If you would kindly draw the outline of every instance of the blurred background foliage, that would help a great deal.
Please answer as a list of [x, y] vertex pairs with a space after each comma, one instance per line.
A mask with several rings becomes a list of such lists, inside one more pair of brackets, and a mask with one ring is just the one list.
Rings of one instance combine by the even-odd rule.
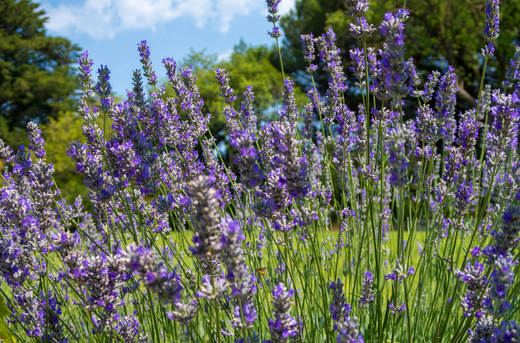
[[[44, 28], [45, 14], [36, 3], [28, 0], [0, 0], [0, 137], [15, 149], [20, 145], [27, 144], [25, 125], [31, 119], [41, 124], [47, 144], [47, 159], [54, 164], [56, 181], [68, 201], [86, 192], [81, 179], [75, 172], [75, 167], [66, 154], [69, 141], [82, 140], [81, 118], [74, 109], [78, 100], [76, 62], [80, 48], [65, 38], [48, 36]], [[449, 65], [455, 66], [458, 77], [458, 111], [474, 106], [480, 80], [483, 60], [479, 52], [484, 45], [482, 34], [484, 28], [485, 0], [432, 0], [412, 1], [372, 0], [366, 19], [375, 26], [379, 26], [385, 13], [405, 6], [411, 12], [405, 30], [406, 58], [413, 56], [423, 81], [432, 70], [445, 71]], [[222, 111], [224, 105], [214, 74], [215, 68], [226, 68], [230, 76], [230, 83], [239, 99], [233, 105], [239, 109], [242, 94], [250, 84], [255, 94], [255, 110], [260, 125], [274, 118], [280, 108], [283, 82], [278, 53], [275, 46], [252, 46], [240, 40], [229, 57], [220, 61], [216, 55], [193, 51], [180, 62], [182, 66], [192, 66], [201, 95], [205, 102], [204, 111], [212, 115], [210, 130], [220, 143], [219, 147], [227, 164], [231, 161], [232, 153], [225, 135], [225, 118]], [[311, 88], [310, 78], [305, 72], [306, 63], [303, 59], [300, 35], [310, 33], [317, 37], [332, 27], [338, 38], [337, 44], [342, 52], [344, 69], [350, 84], [355, 82], [348, 69], [350, 65], [349, 50], [359, 47], [359, 42], [352, 38], [349, 32], [352, 19], [345, 14], [343, 0], [297, 0], [294, 10], [282, 17], [281, 23], [284, 33], [282, 40], [282, 54], [286, 76], [293, 78], [296, 84], [296, 99], [299, 106], [306, 104], [305, 92]], [[506, 68], [520, 39], [520, 1], [504, 0], [501, 4], [500, 34], [495, 55], [490, 62], [485, 82], [497, 88], [504, 78]], [[352, 86], [346, 95], [347, 106], [355, 110], [361, 94]], [[324, 92], [327, 86], [327, 76], [320, 71], [315, 77], [319, 91]], [[368, 39], [368, 45], [380, 49], [383, 43], [377, 32]], [[167, 96], [173, 96], [173, 92], [164, 78]], [[409, 109], [408, 116], [413, 116]]]

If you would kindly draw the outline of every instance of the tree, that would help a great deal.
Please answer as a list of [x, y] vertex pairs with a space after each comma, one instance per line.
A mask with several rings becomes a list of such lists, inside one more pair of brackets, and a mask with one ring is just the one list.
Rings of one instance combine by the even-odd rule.
[[60, 111], [71, 109], [74, 102], [74, 93], [78, 83], [77, 78], [71, 65], [77, 60], [77, 53], [80, 49], [65, 38], [47, 36], [44, 24], [47, 19], [43, 10], [39, 10], [39, 5], [28, 0], [0, 0], [0, 117], [4, 118], [9, 130], [16, 128], [25, 129], [26, 124], [30, 119], [40, 123], [46, 123], [48, 119], [57, 117]]
[[[464, 1], [444, 0], [406, 1], [406, 7], [410, 12], [410, 17], [405, 24], [406, 58], [413, 57], [418, 68], [422, 73], [423, 81], [432, 70], [446, 71], [448, 64], [454, 67], [458, 76], [458, 91], [459, 110], [474, 105], [480, 82], [483, 59], [479, 51], [485, 44], [482, 34], [484, 29], [485, 7], [486, 0], [468, 0]], [[282, 18], [281, 23], [285, 33], [283, 49], [284, 66], [289, 73], [294, 75], [304, 89], [310, 89], [309, 80], [304, 71], [307, 65], [303, 58], [300, 34], [312, 33], [316, 36], [322, 34], [331, 26], [338, 36], [337, 45], [342, 51], [345, 70], [350, 64], [348, 51], [357, 47], [361, 48], [360, 43], [350, 35], [350, 24], [354, 20], [345, 14], [345, 8], [342, 0], [296, 0], [296, 8]], [[496, 44], [496, 53], [489, 65], [485, 82], [497, 88], [504, 79], [506, 68], [514, 53], [514, 45], [519, 43], [520, 1], [504, 1], [501, 6], [500, 36]], [[367, 17], [367, 21], [377, 27], [381, 24], [385, 12], [394, 11], [403, 7], [405, 1], [385, 0], [371, 0]], [[383, 42], [377, 30], [368, 40], [368, 45], [380, 50]], [[323, 74], [317, 74], [318, 87], [323, 91], [327, 86], [327, 77]], [[347, 94], [347, 102], [351, 101], [352, 94]], [[354, 99], [352, 104], [357, 103], [359, 99]], [[347, 76], [352, 77], [348, 71]]]
[[[54, 172], [53, 176], [62, 193], [62, 195], [70, 205], [76, 196], [81, 195], [85, 200], [88, 189], [83, 185], [83, 179], [76, 171], [76, 165], [65, 152], [69, 149], [69, 143], [76, 140], [84, 141], [82, 126], [84, 121], [80, 115], [75, 112], [68, 111], [60, 113], [58, 117], [49, 119], [46, 125], [42, 126], [43, 136], [45, 140], [46, 156], [47, 162], [52, 163], [54, 168]], [[98, 125], [103, 125], [102, 120], [98, 119]], [[90, 206], [89, 200], [85, 205]]]

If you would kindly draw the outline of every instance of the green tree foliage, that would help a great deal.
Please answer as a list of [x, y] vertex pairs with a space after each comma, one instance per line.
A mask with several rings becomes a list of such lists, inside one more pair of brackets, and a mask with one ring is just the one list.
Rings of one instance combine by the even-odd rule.
[[26, 124], [30, 119], [44, 124], [49, 118], [56, 118], [60, 111], [71, 109], [74, 102], [73, 96], [78, 83], [77, 78], [71, 66], [77, 59], [78, 47], [65, 38], [47, 36], [44, 24], [47, 19], [44, 11], [39, 9], [39, 5], [28, 0], [0, 0], [0, 117], [6, 120], [1, 122], [11, 130], [15, 128], [25, 129]]
[[73, 201], [75, 196], [80, 195], [85, 199], [87, 188], [83, 184], [83, 179], [76, 171], [76, 166], [65, 152], [69, 147], [70, 142], [79, 140], [84, 141], [82, 126], [84, 121], [79, 114], [69, 111], [65, 112], [61, 112], [57, 118], [50, 118], [47, 124], [42, 127], [43, 136], [45, 140], [47, 153], [46, 158], [49, 163], [53, 163], [54, 169], [54, 178], [58, 186], [62, 192], [62, 196], [70, 203]]
[[[426, 74], [436, 69], [445, 71], [450, 64], [455, 68], [458, 76], [458, 99], [461, 108], [474, 105], [480, 81], [483, 59], [479, 52], [485, 44], [483, 37], [485, 10], [485, 0], [424, 0], [406, 2], [406, 8], [411, 12], [405, 26], [406, 58], [413, 57], [425, 81]], [[296, 0], [296, 8], [282, 18], [281, 23], [285, 33], [283, 57], [286, 71], [297, 76], [297, 80], [304, 89], [310, 88], [309, 80], [304, 71], [307, 65], [303, 58], [300, 35], [312, 32], [316, 37], [332, 27], [338, 38], [337, 45], [342, 51], [345, 69], [350, 66], [349, 49], [361, 48], [361, 42], [354, 39], [350, 34], [350, 24], [354, 19], [345, 14], [343, 0]], [[519, 43], [520, 1], [503, 1], [501, 5], [500, 37], [497, 42], [495, 57], [490, 61], [486, 82], [498, 87], [503, 80], [507, 66], [514, 53], [514, 45]], [[377, 28], [381, 23], [385, 12], [396, 10], [403, 7], [406, 1], [382, 0], [371, 0], [366, 20]], [[377, 31], [368, 40], [368, 46], [373, 46], [377, 49], [382, 48], [383, 42]], [[327, 76], [321, 73], [317, 78], [321, 91], [327, 87]], [[352, 73], [347, 73], [350, 78]]]

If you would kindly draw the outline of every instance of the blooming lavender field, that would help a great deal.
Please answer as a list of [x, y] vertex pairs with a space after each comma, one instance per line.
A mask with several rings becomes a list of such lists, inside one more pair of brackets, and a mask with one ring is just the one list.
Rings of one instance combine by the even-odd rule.
[[[14, 151], [0, 139], [0, 158], [6, 162], [0, 197], [0, 244], [1, 292], [8, 306], [0, 306], [0, 338], [8, 342], [471, 342], [520, 342], [518, 263], [520, 223], [520, 158], [518, 154], [518, 128], [520, 101], [520, 47], [516, 51], [501, 89], [484, 84], [487, 63], [495, 54], [494, 42], [499, 34], [499, 0], [487, 0], [482, 56], [484, 62], [477, 107], [455, 114], [456, 76], [452, 67], [431, 74], [423, 85], [411, 59], [404, 60], [406, 21], [410, 15], [405, 8], [386, 14], [378, 29], [386, 43], [381, 51], [367, 46], [376, 28], [364, 18], [370, 4], [365, 0], [344, 0], [347, 14], [356, 18], [350, 33], [359, 40], [359, 48], [350, 51], [353, 75], [363, 102], [351, 110], [345, 104], [346, 76], [332, 30], [321, 36], [301, 35], [310, 78], [320, 68], [329, 74], [328, 91], [320, 95], [316, 87], [308, 92], [308, 104], [295, 104], [294, 81], [284, 77], [283, 99], [276, 122], [258, 123], [253, 109], [254, 89], [231, 90], [227, 70], [217, 69], [214, 74], [223, 99], [230, 149], [236, 150], [234, 164], [226, 166], [211, 132], [192, 68], [179, 68], [172, 58], [162, 60], [175, 96], [167, 98], [152, 65], [146, 40], [137, 45], [143, 67], [135, 72], [127, 100], [117, 105], [111, 95], [110, 70], [102, 64], [93, 80], [93, 62], [85, 50], [79, 61], [81, 98], [78, 110], [84, 120], [84, 141], [71, 142], [67, 152], [85, 181], [92, 210], [86, 211], [79, 196], [73, 205], [66, 203], [53, 179], [53, 166], [46, 161], [45, 144], [37, 124], [31, 121], [26, 128], [31, 145]], [[267, 0], [268, 20], [274, 27], [269, 33], [277, 43], [282, 34], [277, 24], [279, 0]], [[415, 107], [416, 119], [404, 120], [404, 104]]]

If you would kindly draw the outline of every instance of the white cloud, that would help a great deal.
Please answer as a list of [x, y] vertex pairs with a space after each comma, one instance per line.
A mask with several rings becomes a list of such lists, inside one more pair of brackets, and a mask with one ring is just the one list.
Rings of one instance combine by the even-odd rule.
[[282, 1], [279, 7], [279, 14], [283, 15], [284, 14], [288, 13], [290, 10], [294, 8], [295, 4], [295, 0], [282, 0]]
[[233, 53], [233, 49], [229, 49], [231, 50], [228, 50], [219, 54], [218, 53], [217, 60], [219, 61], [223, 61], [228, 59], [232, 54]]
[[[238, 15], [246, 15], [266, 10], [265, 2], [261, 0], [86, 0], [81, 4], [67, 4], [63, 3], [55, 7], [45, 4], [41, 4], [49, 17], [46, 27], [50, 30], [62, 34], [74, 31], [86, 33], [97, 39], [113, 38], [119, 32], [136, 29], [153, 29], [162, 24], [178, 18], [191, 18], [199, 28], [209, 24], [213, 26], [223, 33], [227, 32], [234, 17]], [[295, 0], [283, 0], [280, 9], [280, 13], [286, 13], [294, 4]]]

